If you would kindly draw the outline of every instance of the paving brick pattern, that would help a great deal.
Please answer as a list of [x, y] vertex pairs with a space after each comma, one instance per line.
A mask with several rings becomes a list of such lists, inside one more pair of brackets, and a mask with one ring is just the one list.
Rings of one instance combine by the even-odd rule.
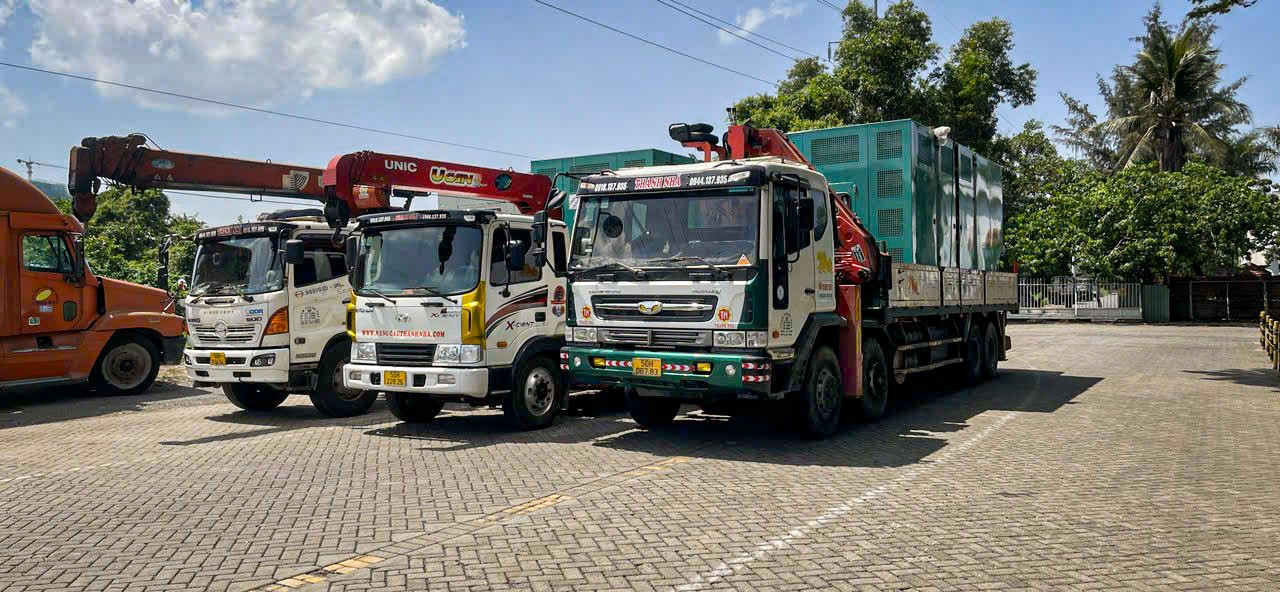
[[138, 397], [111, 399], [66, 393], [0, 399], [0, 590], [363, 590], [616, 589], [693, 590], [1280, 589], [1280, 384], [1248, 327], [1021, 325], [1011, 328], [1016, 347], [997, 381], [967, 390], [943, 390], [936, 378], [920, 380], [880, 423], [850, 426], [830, 441], [805, 441], [759, 417], [730, 420], [691, 413], [666, 432], [641, 432], [621, 412], [566, 418], [547, 431], [511, 432], [498, 412], [454, 409], [426, 427], [400, 425], [379, 404], [371, 415], [344, 419], [321, 419], [301, 396], [272, 413], [241, 413], [214, 392], [169, 386]]

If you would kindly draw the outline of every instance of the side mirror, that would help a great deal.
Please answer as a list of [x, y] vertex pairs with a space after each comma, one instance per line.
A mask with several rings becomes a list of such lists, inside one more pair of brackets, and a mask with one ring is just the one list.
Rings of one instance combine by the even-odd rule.
[[535, 246], [545, 244], [547, 232], [547, 212], [544, 210], [535, 213], [533, 217], [533, 224], [531, 230], [532, 240]]
[[348, 236], [345, 240], [344, 246], [346, 250], [344, 254], [348, 271], [348, 275], [354, 275], [358, 253], [358, 237], [354, 236]]
[[800, 228], [804, 230], [813, 230], [815, 226], [815, 205], [813, 200], [810, 196], [800, 197], [798, 208], [798, 223]]
[[299, 239], [290, 239], [285, 242], [285, 254], [284, 259], [287, 264], [292, 265], [300, 264], [304, 259], [304, 248], [303, 241]]
[[544, 210], [553, 210], [559, 208], [565, 202], [567, 195], [564, 191], [557, 189], [553, 189], [551, 195], [548, 200]]
[[[544, 246], [536, 246], [530, 250], [527, 256], [527, 262], [532, 268], [539, 269], [546, 265], [547, 258], [546, 254], [546, 250]], [[558, 272], [558, 270], [553, 270], [553, 272]]]
[[73, 283], [77, 285], [83, 285], [86, 273], [84, 235], [75, 235], [73, 239], [73, 245], [75, 250], [73, 266]]
[[513, 240], [508, 242], [506, 264], [508, 270], [514, 272], [525, 269], [527, 248], [523, 242]]

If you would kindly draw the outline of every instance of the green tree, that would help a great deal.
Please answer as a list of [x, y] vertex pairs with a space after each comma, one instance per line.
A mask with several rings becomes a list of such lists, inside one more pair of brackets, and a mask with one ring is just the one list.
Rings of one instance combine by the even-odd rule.
[[830, 69], [816, 58], [797, 61], [774, 94], [760, 94], [747, 97], [735, 103], [735, 116], [754, 125], [790, 131], [908, 118], [932, 125], [947, 125], [953, 128], [952, 138], [984, 153], [996, 134], [996, 108], [1003, 103], [1015, 107], [1034, 101], [1036, 72], [1027, 64], [1015, 64], [1010, 56], [1013, 48], [1010, 23], [997, 18], [971, 25], [941, 62], [941, 48], [932, 39], [932, 21], [910, 0], [893, 3], [879, 20], [868, 6], [854, 0], [843, 9], [844, 31]]
[[1134, 166], [1109, 175], [1080, 162], [1066, 161], [1051, 180], [1045, 192], [1051, 196], [1036, 208], [1023, 210], [1008, 230], [1010, 257], [1019, 261], [1023, 270], [1036, 275], [1056, 275], [1069, 272], [1104, 277], [1149, 280], [1174, 275], [1201, 275], [1237, 268], [1241, 259], [1249, 253], [1274, 248], [1280, 229], [1280, 196], [1264, 192], [1260, 183], [1199, 162], [1189, 162], [1181, 172], [1161, 172], [1152, 164]]
[[[171, 213], [169, 198], [158, 190], [135, 191], [129, 188], [113, 188], [102, 191], [97, 198], [98, 210], [89, 224], [85, 240], [86, 259], [97, 275], [154, 286], [157, 275], [159, 246], [166, 236], [172, 234], [189, 236], [204, 225], [196, 216]], [[188, 240], [174, 240], [170, 250], [170, 289], [174, 288], [178, 279], [187, 275], [194, 266], [194, 244]], [[65, 212], [69, 212], [70, 201], [60, 200], [57, 205]]]
[[1199, 18], [1217, 14], [1225, 14], [1236, 8], [1246, 8], [1256, 4], [1257, 0], [1191, 0], [1194, 7], [1188, 14], [1188, 18]]
[[1224, 155], [1230, 133], [1237, 126], [1250, 120], [1250, 109], [1235, 97], [1245, 78], [1226, 84], [1221, 79], [1220, 51], [1211, 44], [1216, 25], [1204, 20], [1185, 21], [1177, 31], [1164, 21], [1158, 4], [1145, 18], [1146, 32], [1135, 40], [1142, 46], [1135, 63], [1115, 68], [1112, 86], [1102, 85], [1108, 103], [1109, 119], [1102, 124], [1104, 130], [1120, 137], [1120, 164], [1127, 167], [1154, 159], [1162, 171], [1179, 171], [1186, 162], [1189, 154], [1200, 153], [1215, 163]]
[[[1119, 137], [1098, 124], [1099, 120], [1087, 104], [1064, 93], [1059, 93], [1067, 109], [1067, 115], [1064, 125], [1054, 125], [1050, 127], [1060, 143], [1070, 148], [1084, 161], [1099, 170], [1112, 170], [1119, 160]], [[1100, 79], [1099, 84], [1105, 94], [1110, 88]]]

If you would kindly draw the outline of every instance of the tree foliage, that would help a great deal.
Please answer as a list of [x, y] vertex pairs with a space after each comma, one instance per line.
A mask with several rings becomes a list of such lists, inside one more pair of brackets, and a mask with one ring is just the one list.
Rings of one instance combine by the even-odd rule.
[[[204, 225], [196, 216], [170, 213], [170, 201], [160, 190], [148, 190], [137, 192], [128, 188], [108, 188], [97, 196], [98, 210], [88, 226], [85, 242], [86, 260], [97, 275], [154, 286], [157, 276], [158, 250], [162, 240], [169, 234], [189, 236]], [[174, 240], [170, 250], [170, 289], [174, 288], [177, 280], [187, 275], [194, 265], [194, 244], [188, 240]], [[69, 214], [70, 201], [60, 200], [57, 205], [65, 212]]]
[[1109, 175], [1078, 161], [1061, 161], [1042, 188], [1048, 196], [1033, 208], [1024, 209], [1006, 231], [1010, 258], [1018, 260], [1023, 270], [1034, 275], [1050, 276], [1071, 273], [1102, 277], [1150, 280], [1171, 275], [1203, 275], [1236, 268], [1245, 255], [1274, 247], [1280, 231], [1280, 196], [1262, 191], [1267, 184], [1233, 175], [1207, 164], [1190, 162], [1179, 172], [1161, 172], [1152, 164], [1134, 166]]
[[1225, 14], [1236, 8], [1246, 8], [1256, 4], [1257, 0], [1191, 0], [1194, 7], [1188, 14], [1188, 18], [1199, 18], [1217, 14], [1218, 15]]
[[997, 131], [997, 107], [1003, 103], [1014, 107], [1034, 102], [1036, 73], [1028, 63], [1017, 64], [1012, 60], [1013, 34], [1009, 22], [996, 18], [971, 24], [942, 61], [940, 46], [933, 41], [932, 21], [910, 0], [895, 1], [878, 20], [870, 7], [853, 0], [843, 9], [844, 31], [830, 68], [815, 57], [795, 62], [775, 94], [759, 94], [744, 98], [734, 106], [737, 119], [759, 126], [791, 131], [908, 118], [932, 125], [947, 125], [953, 128], [952, 138], [981, 152], [986, 152]]

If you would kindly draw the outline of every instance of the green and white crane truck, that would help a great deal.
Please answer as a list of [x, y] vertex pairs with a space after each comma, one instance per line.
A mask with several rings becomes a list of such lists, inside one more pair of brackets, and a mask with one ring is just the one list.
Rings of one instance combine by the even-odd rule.
[[[883, 415], [893, 387], [911, 374], [953, 366], [955, 378], [968, 385], [993, 376], [1011, 343], [1005, 334], [1007, 312], [1016, 310], [1016, 275], [994, 270], [999, 248], [1000, 170], [947, 139], [948, 128], [932, 130], [908, 120], [837, 129], [800, 140], [813, 162], [782, 132], [734, 124], [721, 140], [707, 124], [671, 125], [671, 138], [704, 153], [705, 163], [604, 172], [581, 179], [566, 275], [569, 279], [568, 324], [559, 363], [575, 384], [623, 387], [635, 422], [650, 428], [670, 423], [683, 403], [715, 408], [733, 400], [791, 401], [801, 428], [816, 437], [834, 434], [846, 405], [868, 420]], [[820, 172], [822, 166], [843, 167], [841, 192]], [[863, 225], [866, 218], [893, 240], [882, 240]], [[535, 226], [535, 242], [545, 233]]]

